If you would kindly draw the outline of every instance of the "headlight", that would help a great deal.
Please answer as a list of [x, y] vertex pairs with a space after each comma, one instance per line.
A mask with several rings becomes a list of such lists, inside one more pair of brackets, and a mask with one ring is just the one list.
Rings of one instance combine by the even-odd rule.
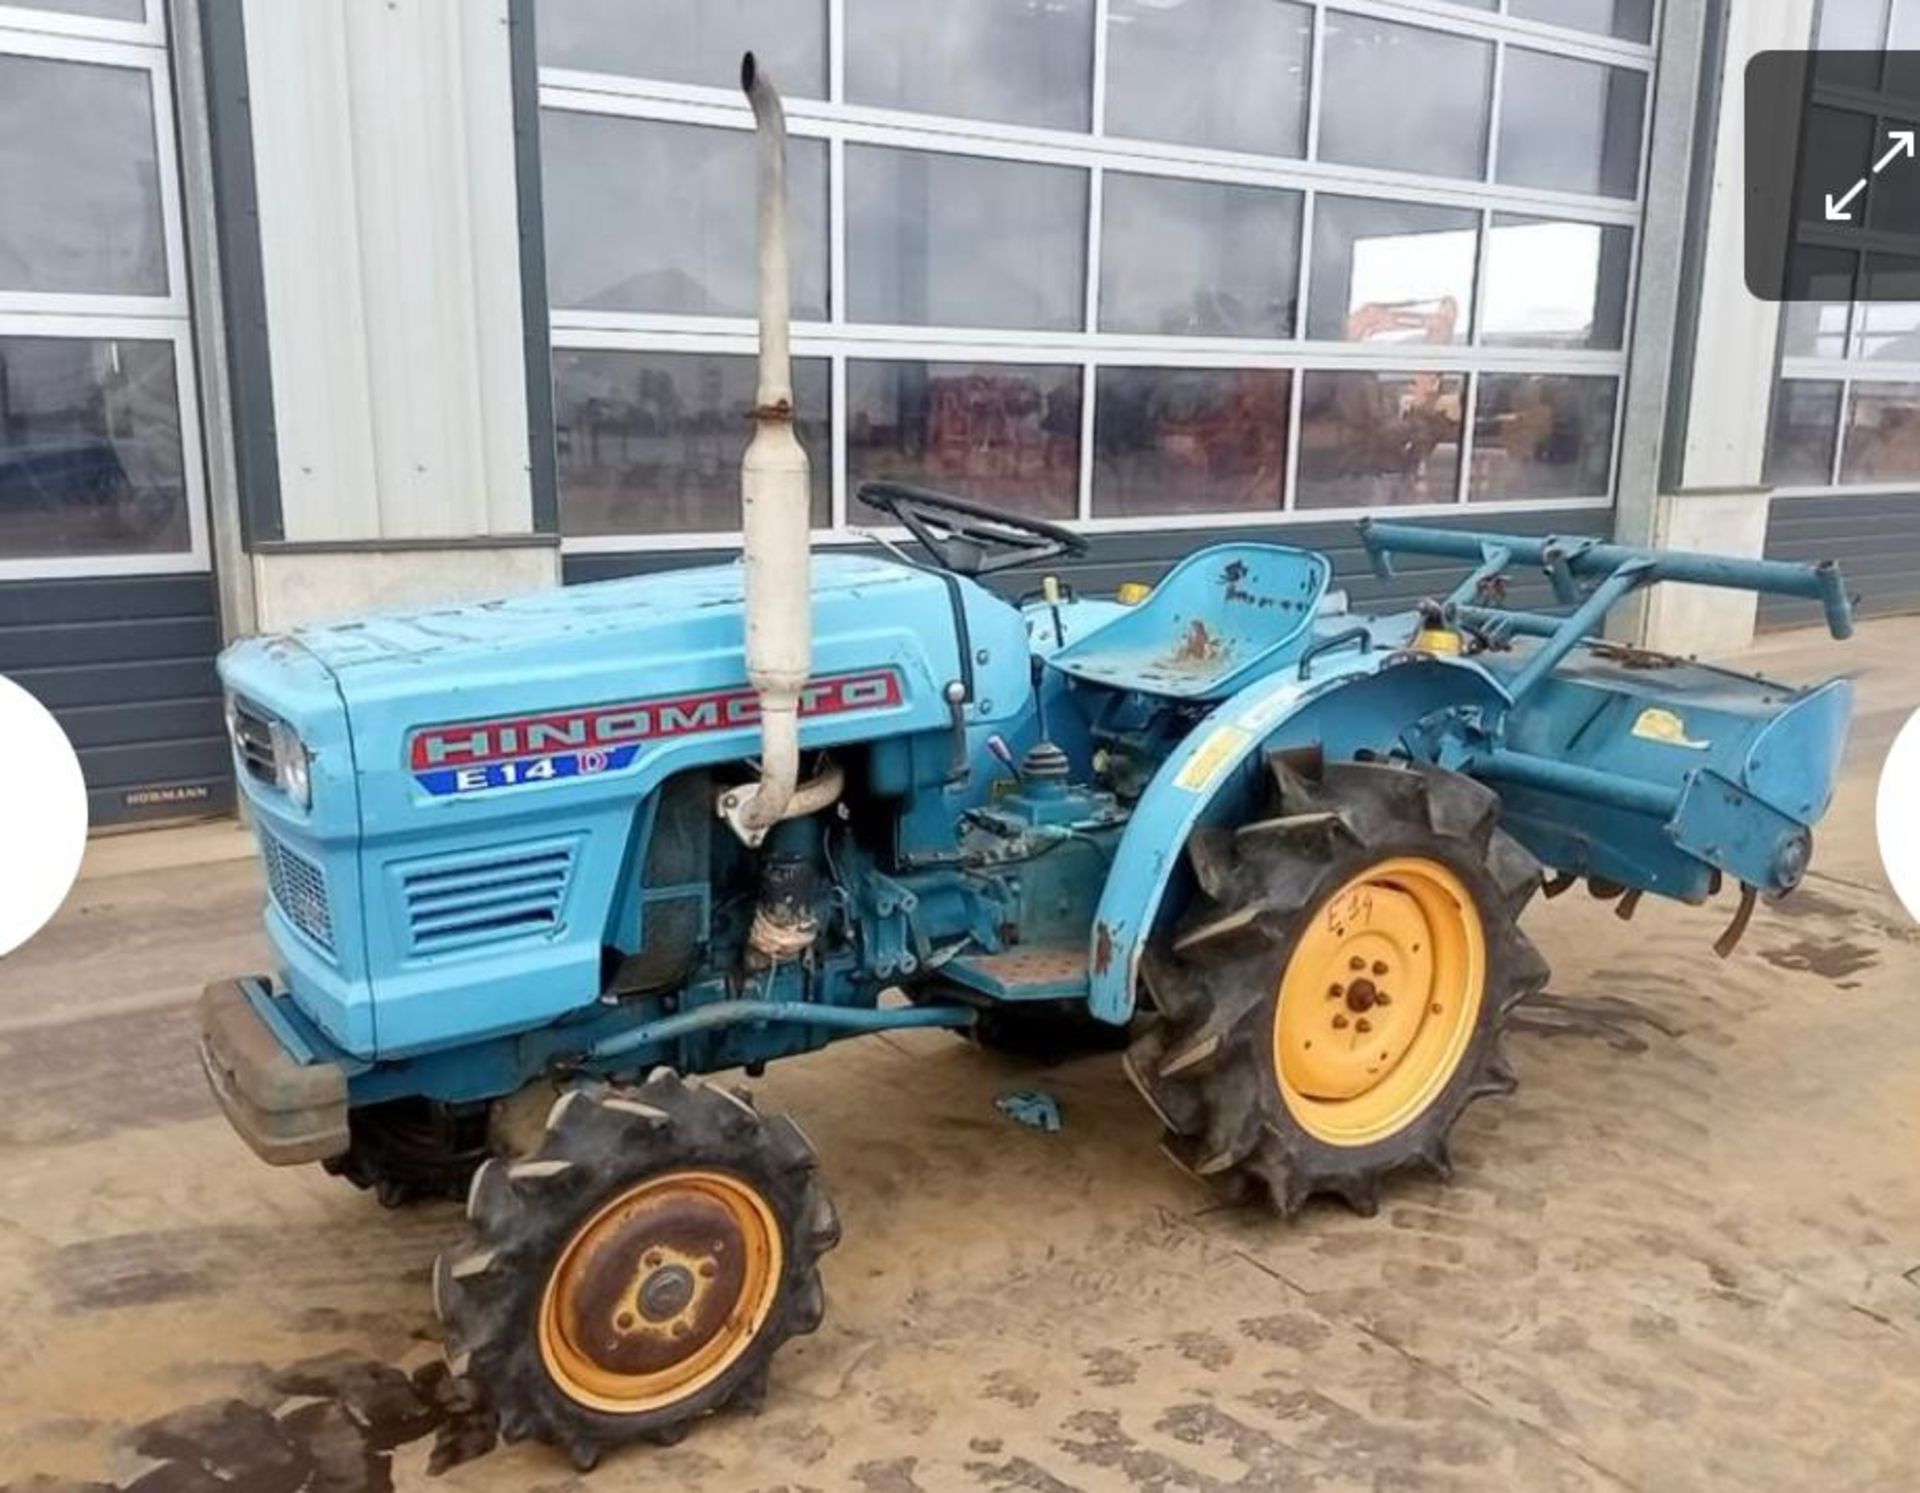
[[276, 720], [270, 727], [277, 785], [303, 811], [311, 806], [310, 760], [307, 750], [294, 731]]

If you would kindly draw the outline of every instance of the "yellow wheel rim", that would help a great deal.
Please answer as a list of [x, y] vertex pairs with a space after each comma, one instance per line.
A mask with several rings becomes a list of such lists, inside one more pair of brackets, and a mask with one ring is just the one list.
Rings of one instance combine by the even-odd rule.
[[615, 1196], [575, 1231], [549, 1275], [538, 1319], [539, 1348], [549, 1375], [570, 1398], [599, 1411], [632, 1415], [677, 1403], [712, 1383], [736, 1363], [761, 1330], [777, 1298], [784, 1253], [777, 1219], [762, 1194], [740, 1178], [717, 1171], [686, 1170], [652, 1177]]
[[1273, 1026], [1274, 1066], [1285, 1105], [1296, 1122], [1317, 1139], [1333, 1145], [1364, 1146], [1397, 1133], [1417, 1118], [1453, 1078], [1472, 1040], [1484, 995], [1486, 964], [1485, 935], [1478, 907], [1462, 881], [1445, 864], [1422, 857], [1400, 857], [1379, 862], [1345, 883], [1314, 912], [1297, 940], [1282, 976]]

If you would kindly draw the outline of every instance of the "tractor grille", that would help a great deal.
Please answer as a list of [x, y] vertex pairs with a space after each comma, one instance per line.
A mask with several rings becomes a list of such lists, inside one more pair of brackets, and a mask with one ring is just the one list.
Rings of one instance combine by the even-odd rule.
[[468, 856], [413, 866], [403, 873], [402, 886], [413, 951], [417, 954], [436, 954], [547, 935], [559, 927], [573, 867], [574, 846], [548, 842], [483, 857]]
[[283, 913], [300, 931], [330, 952], [333, 947], [333, 932], [325, 874], [313, 861], [289, 848], [263, 826], [258, 833], [270, 894]]
[[270, 718], [248, 702], [236, 696], [233, 701], [233, 719], [234, 745], [248, 775], [268, 785], [275, 785], [277, 781], [277, 763]]

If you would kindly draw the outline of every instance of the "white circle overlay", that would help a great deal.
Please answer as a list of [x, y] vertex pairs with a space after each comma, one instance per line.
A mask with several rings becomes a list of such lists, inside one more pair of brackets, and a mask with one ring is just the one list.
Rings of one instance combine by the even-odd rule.
[[58, 912], [77, 876], [88, 835], [88, 799], [79, 761], [61, 726], [39, 701], [7, 677], [0, 675], [0, 958], [10, 953], [34, 936]]
[[1893, 888], [1909, 915], [1920, 922], [1920, 712], [1915, 712], [1900, 729], [1882, 767], [1876, 795], [1876, 833], [1883, 867]]

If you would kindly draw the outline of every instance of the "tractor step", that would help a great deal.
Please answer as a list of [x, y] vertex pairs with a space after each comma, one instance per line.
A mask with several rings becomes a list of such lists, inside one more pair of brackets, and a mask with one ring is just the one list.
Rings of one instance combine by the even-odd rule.
[[940, 968], [947, 980], [999, 1000], [1014, 1001], [1085, 999], [1089, 991], [1088, 954], [1084, 945], [1036, 944], [1016, 947], [1001, 953], [958, 956]]

